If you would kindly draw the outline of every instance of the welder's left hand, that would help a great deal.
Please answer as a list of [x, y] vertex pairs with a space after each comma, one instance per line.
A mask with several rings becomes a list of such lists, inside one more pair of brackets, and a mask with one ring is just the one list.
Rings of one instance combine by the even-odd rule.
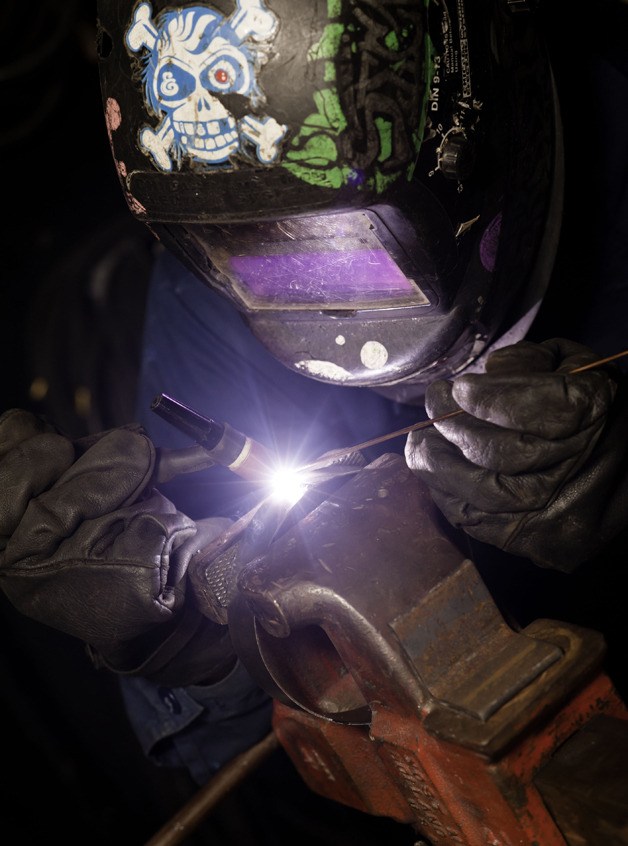
[[226, 626], [216, 625], [202, 615], [188, 588], [188, 565], [198, 549], [204, 548], [232, 523], [224, 517], [193, 521], [183, 514], [154, 487], [157, 452], [149, 437], [137, 426], [122, 427], [73, 441], [27, 410], [12, 409], [0, 415], [0, 588], [18, 611], [35, 620], [86, 642], [94, 663], [121, 674], [143, 676], [157, 683], [176, 686], [221, 680], [234, 665], [235, 657]]
[[544, 566], [569, 572], [594, 555], [628, 525], [628, 402], [618, 369], [609, 365], [570, 375], [571, 371], [600, 357], [580, 344], [556, 338], [538, 345], [525, 341], [497, 351], [488, 358], [486, 373], [461, 376], [452, 382], [434, 382], [426, 393], [426, 408], [431, 419], [460, 408], [466, 412], [410, 434], [406, 446], [406, 459], [411, 469], [430, 487], [433, 499], [449, 521], [472, 537]]

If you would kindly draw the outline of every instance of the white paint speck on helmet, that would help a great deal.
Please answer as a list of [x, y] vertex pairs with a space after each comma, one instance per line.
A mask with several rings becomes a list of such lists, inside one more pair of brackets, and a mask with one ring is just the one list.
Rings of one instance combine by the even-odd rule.
[[377, 341], [368, 341], [363, 346], [360, 353], [360, 357], [363, 365], [370, 370], [377, 370], [382, 368], [386, 365], [388, 358], [388, 351], [384, 345]]
[[351, 379], [351, 373], [345, 369], [331, 362], [317, 360], [295, 361], [295, 367], [315, 378], [320, 378], [337, 382], [343, 382]]

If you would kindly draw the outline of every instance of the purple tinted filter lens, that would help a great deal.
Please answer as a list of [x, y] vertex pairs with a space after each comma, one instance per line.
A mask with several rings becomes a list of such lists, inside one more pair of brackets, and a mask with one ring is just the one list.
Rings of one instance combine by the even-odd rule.
[[238, 256], [230, 257], [231, 269], [251, 297], [259, 303], [283, 305], [344, 306], [358, 308], [363, 305], [421, 302], [425, 299], [417, 287], [402, 272], [386, 251], [382, 249], [375, 250], [366, 248], [335, 251], [316, 251]]

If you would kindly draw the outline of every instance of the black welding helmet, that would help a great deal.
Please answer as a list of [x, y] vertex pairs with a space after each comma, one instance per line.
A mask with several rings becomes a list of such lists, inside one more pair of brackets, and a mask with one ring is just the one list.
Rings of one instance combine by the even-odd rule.
[[101, 0], [98, 4], [101, 83], [113, 153], [129, 207], [191, 270], [235, 304], [254, 333], [276, 358], [292, 369], [321, 381], [386, 389], [398, 385], [410, 397], [413, 385], [463, 371], [514, 323], [526, 323], [547, 282], [556, 239], [558, 122], [548, 58], [536, 31], [535, 13], [521, 0], [217, 0], [202, 4]]

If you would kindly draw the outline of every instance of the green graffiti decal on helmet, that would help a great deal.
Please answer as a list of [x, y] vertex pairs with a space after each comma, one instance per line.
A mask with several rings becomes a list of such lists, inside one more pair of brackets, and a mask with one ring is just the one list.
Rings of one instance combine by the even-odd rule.
[[[313, 185], [337, 189], [350, 184], [366, 187], [379, 194], [404, 173], [410, 178], [425, 127], [425, 105], [429, 96], [433, 69], [431, 40], [415, 15], [406, 19], [398, 11], [395, 17], [369, 6], [328, 0], [329, 20], [320, 38], [307, 52], [308, 63], [323, 65], [322, 78], [327, 85], [313, 94], [315, 110], [305, 119], [286, 152], [283, 166], [297, 177]], [[363, 154], [355, 161], [355, 139], [346, 137], [350, 125], [346, 114], [351, 113], [353, 131], [362, 136]], [[416, 96], [417, 79], [422, 80], [421, 97]]]

